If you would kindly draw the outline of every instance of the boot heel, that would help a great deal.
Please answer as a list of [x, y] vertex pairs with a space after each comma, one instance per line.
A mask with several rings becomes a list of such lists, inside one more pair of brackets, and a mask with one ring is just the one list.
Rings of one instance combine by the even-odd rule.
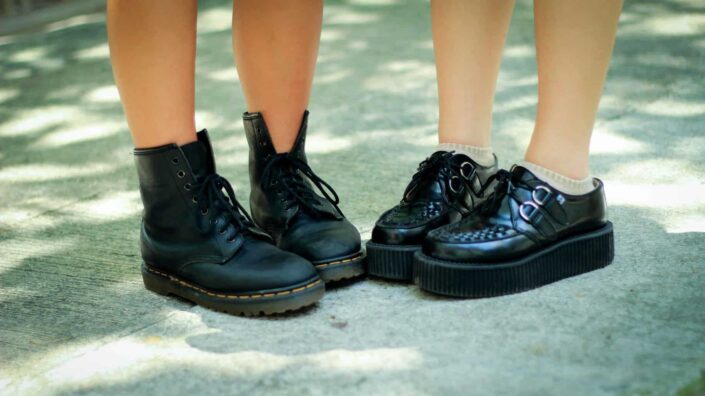
[[167, 296], [172, 294], [171, 289], [171, 285], [168, 279], [162, 276], [152, 273], [147, 267], [145, 263], [142, 263], [141, 270], [144, 284], [146, 289], [160, 295]]

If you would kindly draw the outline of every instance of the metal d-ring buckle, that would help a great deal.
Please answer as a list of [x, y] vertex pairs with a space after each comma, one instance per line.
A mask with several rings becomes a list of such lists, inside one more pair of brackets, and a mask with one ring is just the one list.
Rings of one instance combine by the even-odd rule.
[[[531, 201], [527, 201], [523, 203], [522, 203], [519, 208], [519, 213], [520, 215], [526, 222], [531, 223], [531, 217], [539, 208], [537, 204]], [[534, 208], [534, 209], [531, 213], [527, 215], [524, 211], [524, 206], [530, 206]]]
[[[552, 191], [548, 188], [546, 186], [540, 185], [533, 190], [531, 194], [532, 198], [533, 201], [540, 206], [543, 206], [547, 202], [549, 197], [552, 195]], [[540, 191], [538, 190], [542, 190], [546, 192], [546, 193], [541, 201], [537, 195], [537, 191]]]
[[[462, 191], [462, 183], [459, 177], [457, 176], [453, 176], [448, 180], [448, 184], [450, 189], [453, 193], [458, 194]], [[454, 186], [453, 181], [456, 180], [459, 185], [457, 189]]]
[[[472, 163], [466, 161], [461, 164], [459, 168], [460, 170], [460, 174], [467, 180], [469, 180], [476, 172], [476, 170]], [[464, 169], [466, 165], [470, 166], [471, 172], [467, 175]]]

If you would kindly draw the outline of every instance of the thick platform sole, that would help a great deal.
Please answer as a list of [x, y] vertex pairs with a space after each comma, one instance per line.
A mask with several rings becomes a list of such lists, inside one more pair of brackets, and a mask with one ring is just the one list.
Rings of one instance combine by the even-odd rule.
[[317, 262], [313, 264], [322, 280], [327, 283], [332, 282], [359, 277], [366, 273], [365, 265], [366, 257], [365, 253], [363, 251], [347, 257], [339, 258], [324, 262]]
[[297, 310], [315, 304], [324, 296], [325, 286], [320, 278], [307, 283], [293, 286], [288, 289], [265, 291], [243, 294], [227, 294], [209, 291], [174, 276], [153, 268], [143, 263], [142, 268], [142, 274], [145, 287], [150, 291], [163, 295], [175, 295], [207, 308], [236, 315], [255, 316], [278, 314]]
[[414, 254], [421, 249], [421, 245], [394, 245], [382, 244], [368, 241], [366, 245], [367, 254], [368, 272], [370, 275], [391, 280], [411, 282], [413, 279]]
[[489, 263], [456, 262], [440, 260], [427, 256], [420, 251], [416, 253], [414, 260], [414, 279], [421, 289], [438, 294], [455, 297], [477, 298], [497, 296], [525, 291], [607, 266], [613, 261], [614, 255], [613, 223], [609, 223], [597, 230], [567, 238], [523, 258], [512, 261], [497, 263]]

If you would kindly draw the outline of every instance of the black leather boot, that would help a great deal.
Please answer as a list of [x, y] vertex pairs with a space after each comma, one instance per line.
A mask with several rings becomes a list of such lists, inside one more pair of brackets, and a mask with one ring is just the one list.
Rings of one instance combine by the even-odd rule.
[[439, 228], [427, 234], [422, 250], [415, 255], [415, 280], [422, 289], [441, 294], [459, 297], [486, 297], [519, 292], [541, 286], [561, 279], [604, 267], [612, 262], [614, 255], [612, 224], [606, 220], [606, 206], [603, 184], [599, 179], [594, 179], [595, 189], [588, 194], [575, 196], [565, 194], [544, 183], [523, 167], [515, 166], [511, 172], [501, 170], [495, 178], [498, 182], [491, 198], [484, 203], [476, 215], [468, 217], [460, 222]]
[[372, 232], [372, 237], [366, 246], [368, 261], [368, 271], [371, 275], [396, 280], [411, 281], [413, 277], [413, 261], [414, 253], [419, 250], [427, 233], [436, 228], [459, 220], [473, 211], [484, 199], [488, 179], [498, 171], [497, 164], [487, 167], [478, 164], [466, 155], [443, 151], [438, 151], [422, 162], [405, 191], [403, 198], [399, 204], [383, 214], [377, 222]]
[[324, 285], [311, 264], [304, 259], [273, 246], [271, 238], [253, 225], [248, 215], [236, 199], [231, 184], [215, 172], [214, 158], [206, 130], [198, 133], [198, 141], [180, 147], [173, 144], [154, 148], [134, 150], [144, 210], [141, 231], [142, 273], [146, 289], [165, 295], [173, 294], [209, 308], [230, 313], [252, 315], [279, 313], [314, 304], [324, 295]]
[[[324, 281], [334, 281], [357, 276], [364, 273], [364, 259], [359, 232], [344, 216], [338, 206], [339, 198], [331, 186], [317, 176], [309, 166], [305, 153], [305, 144], [308, 112], [305, 112], [298, 136], [290, 153], [276, 153], [261, 113], [245, 113], [243, 117], [246, 135], [250, 149], [249, 165], [251, 186], [250, 205], [254, 222], [273, 237], [278, 247], [303, 257], [313, 263]], [[323, 196], [313, 191], [315, 187]]]

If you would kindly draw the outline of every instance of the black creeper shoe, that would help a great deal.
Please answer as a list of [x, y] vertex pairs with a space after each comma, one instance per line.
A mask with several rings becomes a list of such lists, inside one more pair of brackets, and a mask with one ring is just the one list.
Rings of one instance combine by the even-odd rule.
[[415, 257], [414, 279], [422, 289], [439, 294], [458, 297], [487, 297], [515, 293], [535, 288], [566, 278], [607, 266], [612, 262], [614, 255], [613, 232], [612, 223], [606, 220], [606, 205], [603, 183], [598, 179], [594, 179], [595, 189], [586, 195], [572, 196], [558, 191], [540, 180], [528, 170], [515, 165], [511, 171], [501, 171], [494, 177], [497, 181], [492, 197], [484, 203], [476, 215], [468, 217], [460, 222], [436, 229], [427, 235], [423, 248]]
[[484, 193], [487, 189], [488, 180], [497, 171], [496, 158], [494, 165], [487, 167], [479, 165], [466, 155], [443, 151], [438, 151], [420, 163], [416, 173], [407, 187], [400, 203], [384, 213], [377, 222], [372, 232], [372, 238], [366, 245], [368, 257], [368, 272], [372, 275], [393, 280], [412, 281], [413, 256], [420, 248], [427, 233], [435, 228], [454, 222], [471, 213], [486, 198]]

